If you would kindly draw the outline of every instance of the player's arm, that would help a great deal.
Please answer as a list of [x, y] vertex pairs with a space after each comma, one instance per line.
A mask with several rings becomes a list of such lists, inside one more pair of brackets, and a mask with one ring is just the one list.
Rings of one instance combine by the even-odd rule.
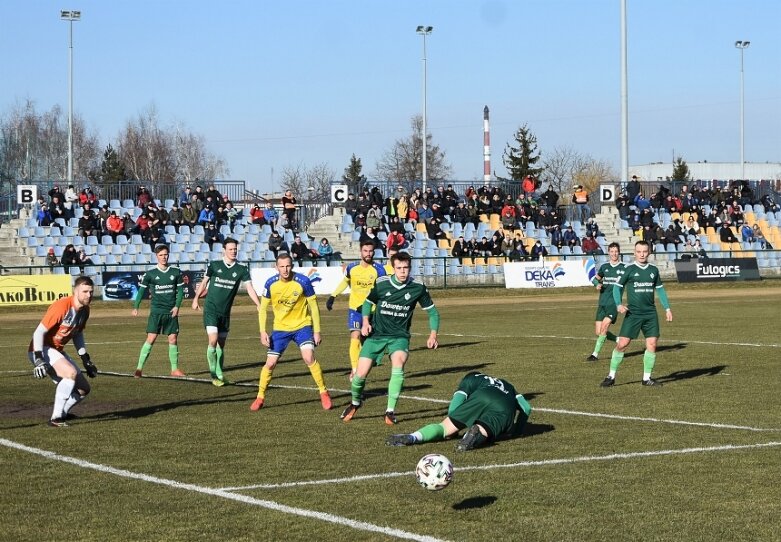
[[138, 310], [144, 297], [147, 286], [143, 279], [137, 290], [136, 295], [133, 301], [133, 308], [131, 313], [133, 317], [138, 315]]
[[270, 346], [269, 336], [266, 330], [267, 321], [267, 317], [268, 307], [270, 303], [270, 299], [263, 295], [260, 299], [260, 305], [258, 315], [259, 326], [261, 338], [261, 341], [264, 346]]
[[430, 334], [427, 343], [427, 348], [436, 349], [438, 346], [438, 341], [437, 337], [440, 323], [440, 316], [438, 311], [434, 305], [424, 309], [428, 314], [429, 320]]
[[334, 301], [336, 296], [342, 293], [349, 285], [349, 279], [346, 275], [329, 297], [326, 303], [326, 308], [328, 311], [332, 311]]
[[247, 293], [258, 309], [261, 307], [261, 302], [250, 280], [245, 283], [246, 287]]
[[178, 316], [178, 314], [184, 299], [184, 282], [182, 281], [177, 284], [176, 296], [175, 301], [175, 307], [171, 311], [172, 316]]
[[598, 272], [591, 281], [593, 285], [599, 289], [602, 284], [603, 278]]
[[665, 310], [666, 322], [673, 322], [673, 316], [666, 291], [663, 285], [661, 284], [656, 287], [656, 291], [658, 295], [660, 302]]
[[320, 333], [321, 329], [320, 314], [318, 305], [316, 295], [313, 295], [306, 298], [307, 303], [309, 308], [312, 320], [313, 332], [317, 334]]
[[372, 313], [372, 309], [375, 304], [367, 297], [363, 304], [361, 308], [362, 318], [362, 325], [361, 334], [367, 338], [371, 332], [372, 328], [370, 320]]
[[48, 329], [42, 321], [37, 327], [33, 334], [34, 368], [33, 374], [35, 378], [43, 378], [48, 374], [53, 374], [54, 372], [49, 363], [45, 360], [43, 354], [44, 340]]
[[91, 360], [90, 356], [87, 352], [84, 336], [82, 331], [78, 331], [73, 337], [73, 343], [82, 361], [85, 371], [90, 378], [94, 378], [98, 373], [98, 369]]
[[198, 285], [195, 292], [194, 297], [192, 304], [192, 308], [195, 310], [199, 310], [199, 299], [201, 295], [206, 289], [208, 285], [210, 278], [208, 274], [205, 274], [202, 280]]

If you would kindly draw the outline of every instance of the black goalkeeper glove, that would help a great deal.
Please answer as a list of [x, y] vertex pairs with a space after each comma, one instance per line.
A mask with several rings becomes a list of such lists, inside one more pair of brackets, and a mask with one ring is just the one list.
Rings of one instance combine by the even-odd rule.
[[34, 366], [33, 376], [38, 379], [44, 378], [48, 375], [54, 371], [51, 366], [43, 357], [43, 353], [40, 351], [36, 351], [34, 354]]
[[327, 310], [330, 311], [333, 309], [333, 305], [335, 300], [335, 297], [333, 296], [329, 296], [328, 300], [327, 300], [325, 305]]
[[89, 354], [80, 355], [85, 371], [90, 378], [94, 378], [98, 374], [98, 370], [96, 366], [92, 363]]

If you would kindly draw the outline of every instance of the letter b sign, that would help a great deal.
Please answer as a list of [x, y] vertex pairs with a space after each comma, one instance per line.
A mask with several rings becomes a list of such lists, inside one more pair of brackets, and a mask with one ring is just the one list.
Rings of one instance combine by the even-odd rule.
[[17, 185], [17, 203], [20, 205], [30, 205], [34, 204], [37, 200], [37, 192], [38, 188], [37, 185]]
[[615, 201], [615, 185], [600, 185], [600, 202], [611, 202]]

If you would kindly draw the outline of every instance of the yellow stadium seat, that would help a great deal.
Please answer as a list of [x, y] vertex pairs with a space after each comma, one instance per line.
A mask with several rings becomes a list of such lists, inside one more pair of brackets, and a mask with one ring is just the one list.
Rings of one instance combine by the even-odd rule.
[[489, 218], [487, 214], [480, 214], [479, 217], [480, 222], [485, 223], [489, 223]]
[[426, 227], [425, 223], [421, 221], [416, 224], [416, 231], [419, 232], [423, 233], [427, 233]]

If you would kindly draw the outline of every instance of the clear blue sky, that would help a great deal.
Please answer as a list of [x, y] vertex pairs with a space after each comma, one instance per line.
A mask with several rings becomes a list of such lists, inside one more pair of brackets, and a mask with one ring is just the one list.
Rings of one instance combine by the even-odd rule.
[[[518, 127], [526, 122], [538, 137], [541, 151], [567, 146], [620, 167], [620, 0], [308, 0], [207, 2], [199, 0], [3, 0], [0, 24], [0, 112], [5, 112], [18, 100], [34, 99], [40, 112], [58, 103], [67, 111], [67, 65], [68, 23], [60, 20], [59, 9], [82, 10], [82, 20], [74, 24], [74, 108], [106, 143], [114, 139], [127, 120], [154, 103], [164, 124], [179, 122], [206, 138], [210, 150], [226, 159], [233, 179], [243, 179], [262, 192], [270, 189], [272, 167], [276, 185], [285, 166], [327, 163], [340, 175], [354, 152], [362, 161], [369, 176], [378, 158], [398, 139], [410, 135], [410, 118], [422, 111], [422, 38], [414, 32], [418, 24], [435, 26], [427, 40], [429, 133], [447, 153], [458, 180], [482, 179], [482, 111], [485, 104], [491, 109], [492, 168], [502, 176], [501, 153]], [[673, 151], [688, 161], [739, 162], [740, 52], [733, 46], [736, 40], [752, 41], [745, 53], [745, 157], [748, 162], [781, 161], [781, 2], [768, 0], [628, 0], [630, 144], [629, 161], [631, 165], [671, 160]]]

